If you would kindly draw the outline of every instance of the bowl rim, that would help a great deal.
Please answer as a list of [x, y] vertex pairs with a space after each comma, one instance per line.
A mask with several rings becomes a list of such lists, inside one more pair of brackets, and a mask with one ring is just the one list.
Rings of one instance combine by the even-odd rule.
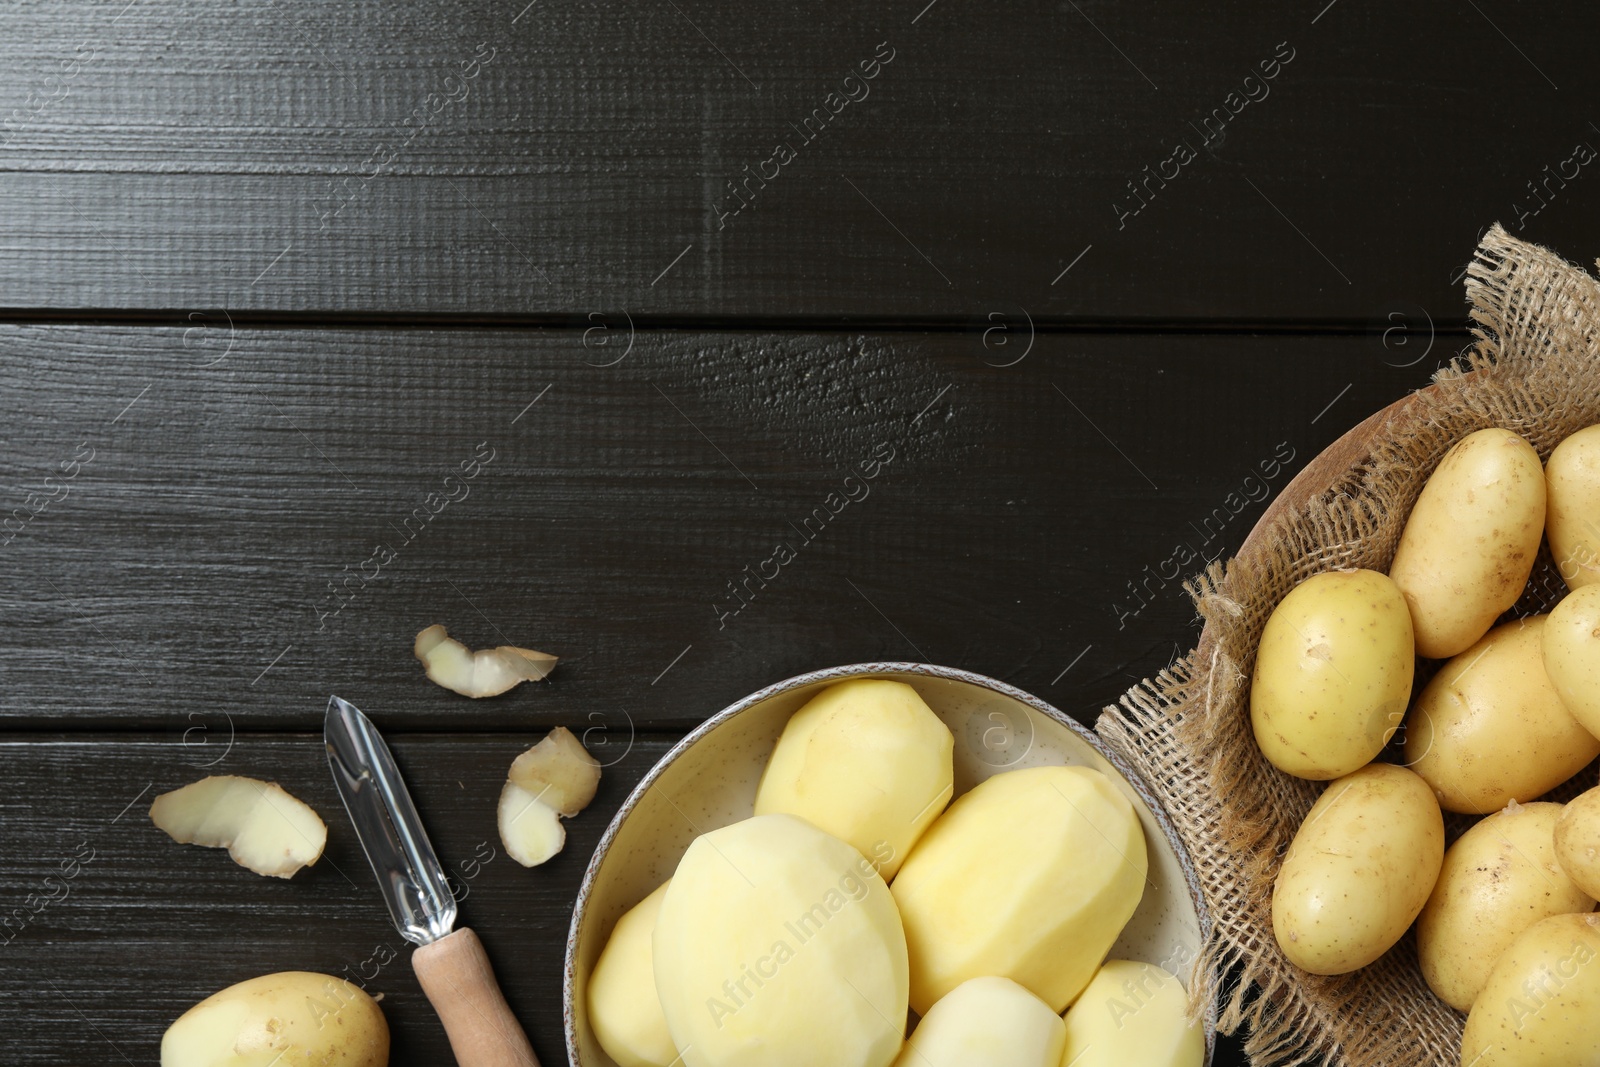
[[[666, 770], [707, 734], [756, 705], [791, 690], [822, 682], [839, 681], [854, 677], [897, 673], [971, 684], [1018, 701], [1068, 729], [1108, 762], [1138, 795], [1162, 831], [1181, 868], [1199, 926], [1201, 956], [1213, 935], [1213, 920], [1200, 888], [1198, 875], [1191, 856], [1162, 805], [1137, 771], [1100, 739], [1094, 731], [1042, 699], [998, 679], [963, 669], [913, 661], [874, 661], [817, 669], [774, 682], [740, 699], [706, 719], [662, 756], [630, 792], [601, 836], [589, 860], [575, 900], [568, 931], [563, 970], [563, 1027], [568, 1058], [572, 1067], [579, 1065], [575, 1007], [576, 961], [579, 928], [598, 873], [622, 825]], [[1214, 1057], [1216, 1008], [1214, 999], [1205, 1012], [1205, 1064], [1210, 1065]]]

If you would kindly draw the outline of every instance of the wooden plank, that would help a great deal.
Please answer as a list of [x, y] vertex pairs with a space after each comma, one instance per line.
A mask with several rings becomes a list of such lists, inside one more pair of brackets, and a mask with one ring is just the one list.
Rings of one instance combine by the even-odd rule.
[[0, 59], [12, 75], [0, 91], [0, 305], [10, 308], [203, 308], [537, 315], [605, 310], [695, 316], [976, 315], [1020, 305], [1037, 317], [1374, 320], [1402, 307], [1457, 321], [1465, 313], [1456, 276], [1481, 230], [1495, 219], [1583, 261], [1600, 249], [1600, 200], [1584, 193], [1600, 137], [1584, 105], [1600, 86], [1589, 52], [1600, 12], [1481, 4], [1241, 3], [1223, 9], [1098, 1], [1017, 7], [987, 0], [762, 7], [711, 0], [618, 9], [590, 0], [317, 4], [298, 0], [25, 0], [10, 9]]
[[[1302, 337], [1026, 335], [1019, 321], [1009, 333], [791, 334], [652, 332], [583, 335], [575, 331], [307, 331], [33, 326], [0, 328], [0, 487], [8, 529], [0, 535], [0, 724], [14, 728], [119, 726], [164, 731], [173, 746], [223, 745], [234, 730], [319, 727], [329, 692], [338, 692], [395, 727], [478, 731], [584, 721], [620, 744], [633, 730], [684, 729], [760, 686], [810, 669], [855, 661], [913, 659], [959, 665], [1033, 690], [1084, 721], [1192, 642], [1198, 631], [1180, 579], [1237, 546], [1270, 494], [1347, 426], [1423, 381], [1461, 337]], [[415, 632], [439, 621], [474, 646], [513, 643], [564, 657], [552, 680], [475, 703], [428, 684], [410, 651]]]
[[[320, 734], [243, 735], [216, 766], [200, 770], [161, 736], [13, 735], [0, 741], [10, 787], [0, 801], [0, 845], [8, 859], [0, 871], [0, 915], [10, 914], [12, 926], [0, 928], [0, 1002], [7, 1004], [7, 1062], [24, 1067], [80, 1063], [154, 1063], [164, 1029], [193, 1003], [234, 982], [281, 970], [313, 970], [355, 980], [380, 1000], [393, 1037], [391, 1067], [432, 1067], [453, 1062], [444, 1034], [411, 973], [409, 949], [390, 925], [378, 891], [325, 767]], [[571, 909], [587, 861], [619, 803], [676, 738], [642, 735], [606, 769], [594, 804], [568, 824], [567, 848], [546, 865], [527, 871], [505, 856], [494, 825], [495, 804], [507, 765], [533, 734], [492, 736], [391, 734], [389, 739], [437, 848], [459, 887], [462, 920], [483, 938], [510, 1004], [546, 1067], [566, 1063], [561, 1019], [562, 967]], [[324, 860], [288, 881], [262, 878], [235, 866], [222, 851], [175, 845], [147, 820], [150, 799], [206, 773], [238, 773], [276, 780], [318, 810], [330, 827]], [[1244, 1064], [1234, 1043], [1223, 1041], [1215, 1067]]]
[[[410, 949], [391, 926], [370, 868], [335, 792], [318, 735], [241, 735], [227, 756], [210, 769], [197, 769], [161, 737], [54, 739], [32, 736], [2, 740], [11, 786], [4, 797], [0, 836], [8, 860], [0, 872], [0, 899], [13, 924], [0, 931], [0, 996], [26, 1011], [6, 1012], [9, 1064], [155, 1063], [161, 1034], [191, 1004], [232, 983], [279, 970], [311, 970], [346, 977], [379, 995], [394, 1038], [393, 1066], [452, 1063], [445, 1035], [410, 972]], [[565, 1063], [561, 1025], [561, 972], [571, 908], [588, 859], [618, 805], [675, 738], [645, 736], [605, 772], [595, 803], [572, 821], [565, 850], [540, 869], [524, 869], [505, 856], [495, 825], [496, 802], [510, 760], [538, 734], [487, 737], [392, 735], [391, 744], [441, 857], [460, 887], [461, 921], [481, 934], [511, 1002], [545, 1065]], [[151, 797], [209, 773], [238, 773], [274, 780], [316, 808], [330, 827], [325, 859], [288, 881], [262, 878], [234, 865], [223, 851], [176, 845], [149, 822]]]

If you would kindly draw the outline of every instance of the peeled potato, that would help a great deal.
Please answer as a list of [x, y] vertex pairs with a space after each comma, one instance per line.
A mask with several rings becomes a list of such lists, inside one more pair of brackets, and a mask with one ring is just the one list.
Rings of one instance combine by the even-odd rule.
[[775, 814], [755, 817], [702, 835], [691, 844], [678, 866], [662, 902], [653, 941], [656, 986], [671, 1037], [688, 1067], [817, 1067], [888, 1067], [901, 1048], [906, 1018], [908, 981], [905, 936], [890, 893], [871, 863], [850, 846], [795, 816]]
[[160, 1042], [161, 1067], [242, 1067], [273, 1064], [282, 1067], [387, 1067], [391, 1035], [378, 1004], [358, 987], [345, 980], [313, 972], [285, 972], [266, 975], [233, 985], [203, 1000], [170, 1025]]
[[1589, 1067], [1600, 1060], [1600, 914], [1550, 916], [1526, 930], [1502, 953], [1468, 1017], [1463, 1035], [1461, 1061], [1464, 1067]]
[[603, 1050], [621, 1067], [671, 1067], [678, 1059], [657, 992], [653, 964], [653, 938], [659, 912], [670, 882], [664, 883], [619, 919], [588, 980], [587, 991], [588, 1019]]
[[508, 776], [510, 781], [538, 796], [541, 801], [564, 816], [571, 817], [582, 811], [594, 798], [601, 776], [600, 764], [586, 750], [577, 737], [564, 727], [556, 727], [540, 742], [518, 756], [512, 764]]
[[1499, 957], [1522, 931], [1550, 915], [1591, 911], [1596, 903], [1563, 872], [1557, 861], [1554, 836], [1563, 805], [1549, 803], [1514, 805], [1475, 824], [1448, 849], [1434, 890], [1416, 923], [1418, 955], [1425, 980], [1440, 998], [1461, 1012], [1469, 1011]]
[[1519, 597], [1529, 577], [1544, 530], [1546, 506], [1546, 478], [1537, 453], [1527, 441], [1510, 430], [1495, 428], [1469, 434], [1449, 450], [1425, 485], [1404, 528], [1389, 573], [1405, 597], [1412, 616], [1417, 654], [1438, 659], [1453, 657], [1471, 647]]
[[1600, 787], [1589, 790], [1566, 805], [1556, 823], [1554, 834], [1554, 846], [1558, 862], [1566, 875], [1588, 896], [1600, 899]]
[[1061, 1067], [1201, 1067], [1206, 1053], [1203, 1028], [1187, 1020], [1187, 994], [1179, 981], [1161, 968], [1145, 963], [1122, 960], [1108, 960], [1065, 1016], [1066, 1041]]
[[1084, 989], [1139, 904], [1146, 884], [1148, 862], [1142, 828], [1131, 804], [1106, 776], [1084, 767], [1048, 766], [1009, 771], [990, 778], [955, 801], [918, 843], [891, 887], [905, 927], [911, 962], [911, 1005], [921, 1014], [966, 980], [987, 975], [1005, 976], [1023, 985], [1059, 1013]]
[[1585, 586], [1565, 597], [1549, 615], [1542, 634], [1542, 657], [1546, 672], [1559, 697], [1572, 717], [1590, 733], [1600, 737], [1600, 584]]
[[1600, 582], [1600, 424], [1576, 432], [1560, 443], [1548, 458], [1545, 471], [1548, 501], [1546, 529], [1551, 551], [1561, 575], [1572, 590]]
[[1386, 575], [1362, 569], [1318, 573], [1297, 585], [1279, 604], [1267, 622], [1259, 646], [1249, 700], [1254, 735], [1262, 752], [1278, 769], [1306, 779], [1327, 780], [1343, 776], [1374, 760], [1403, 721], [1411, 693], [1415, 660], [1411, 616], [1401, 592]]
[[1272, 915], [1275, 939], [1286, 957], [1302, 970], [1321, 975], [1345, 974], [1374, 962], [1401, 938], [1422, 909], [1437, 880], [1443, 858], [1445, 834], [1441, 810], [1426, 782], [1404, 767], [1375, 762], [1350, 775], [1331, 781], [1301, 824], [1282, 863], [1274, 885]]
[[1045, 1003], [1017, 983], [1002, 977], [981, 977], [968, 980], [939, 1000], [924, 1016], [895, 1063], [895, 1067], [1059, 1067], [1066, 1033], [1062, 1019]]
[[854, 846], [862, 854], [876, 860], [885, 880], [892, 880], [919, 837], [946, 807], [953, 791], [953, 735], [909, 684], [881, 679], [856, 679], [832, 685], [799, 709], [785, 727], [762, 778], [754, 805], [756, 815], [782, 812], [798, 816]]
[[150, 808], [151, 821], [178, 842], [227, 848], [233, 861], [263, 876], [287, 878], [319, 860], [326, 842], [327, 828], [315, 811], [276, 784], [238, 776], [212, 776], [156, 797]]
[[1535, 616], [1498, 626], [1475, 645], [1446, 664], [1420, 694], [1409, 715], [1405, 748], [1406, 763], [1432, 786], [1442, 807], [1453, 812], [1481, 815], [1500, 810], [1513, 800], [1527, 803], [1572, 777], [1600, 752], [1600, 741], [1573, 718], [1548, 676], [1541, 649], [1547, 616]]

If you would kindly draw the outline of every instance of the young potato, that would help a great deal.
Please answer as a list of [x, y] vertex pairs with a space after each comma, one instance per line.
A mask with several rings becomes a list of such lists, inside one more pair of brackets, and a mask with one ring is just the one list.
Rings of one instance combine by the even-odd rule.
[[652, 944], [656, 988], [672, 1039], [689, 1067], [814, 1067], [888, 1067], [902, 1048], [907, 1008], [908, 980], [906, 940], [892, 897], [872, 863], [850, 846], [793, 815], [777, 814], [754, 817], [704, 834], [688, 847], [663, 897]]
[[1344, 776], [1374, 760], [1400, 725], [1411, 696], [1415, 658], [1411, 617], [1403, 596], [1389, 577], [1368, 569], [1318, 573], [1299, 584], [1281, 601], [1267, 622], [1259, 647], [1249, 701], [1255, 739], [1267, 759], [1282, 771], [1307, 779], [1328, 780]]
[[1060, 1067], [1066, 1029], [1061, 1018], [1044, 1002], [1010, 979], [990, 976], [970, 979], [940, 999], [922, 1019], [895, 1063], [895, 1067]]
[[1179, 981], [1162, 969], [1151, 964], [1122, 960], [1108, 960], [1065, 1016], [1067, 1038], [1060, 1067], [1202, 1067], [1205, 1055], [1204, 1029], [1187, 1020], [1187, 994]]
[[1566, 805], [1556, 824], [1554, 835], [1554, 846], [1557, 859], [1566, 875], [1588, 896], [1600, 899], [1600, 787], [1589, 790]]
[[1600, 1060], [1600, 914], [1565, 914], [1545, 919], [1524, 931], [1497, 961], [1465, 1024], [1460, 1062], [1465, 1067], [1589, 1067]]
[[1417, 922], [1418, 953], [1423, 975], [1435, 994], [1462, 1013], [1471, 1008], [1501, 953], [1528, 927], [1548, 916], [1591, 911], [1596, 903], [1563, 872], [1556, 859], [1554, 832], [1563, 807], [1550, 802], [1511, 806], [1475, 824], [1447, 850], [1437, 884]]
[[1519, 597], [1529, 577], [1545, 526], [1546, 482], [1538, 455], [1528, 442], [1512, 431], [1496, 428], [1471, 433], [1450, 449], [1425, 485], [1404, 528], [1389, 572], [1410, 607], [1418, 655], [1439, 659], [1452, 657], [1472, 646]]
[[1510, 801], [1530, 802], [1570, 778], [1600, 753], [1600, 740], [1583, 728], [1568, 711], [1546, 673], [1542, 648], [1548, 616], [1534, 616], [1496, 627], [1477, 644], [1446, 664], [1422, 691], [1408, 717], [1405, 755], [1406, 763], [1433, 787], [1443, 808], [1452, 812], [1481, 815], [1504, 808]]
[[1552, 453], [1546, 465], [1547, 507], [1546, 532], [1552, 553], [1562, 577], [1573, 591], [1600, 582], [1600, 424], [1576, 432], [1560, 443]]
[[890, 888], [905, 927], [911, 966], [911, 1005], [921, 1015], [966, 979], [988, 975], [1011, 977], [1060, 1013], [1082, 992], [1138, 906], [1146, 884], [1148, 859], [1141, 825], [1129, 801], [1105, 775], [1084, 767], [1041, 766], [996, 774], [956, 800], [922, 838]]
[[621, 1067], [672, 1067], [680, 1058], [673, 1044], [657, 991], [653, 967], [653, 938], [657, 920], [670, 881], [660, 886], [618, 920], [587, 982], [587, 1003], [590, 1023], [603, 1050]]
[[943, 811], [953, 793], [953, 735], [910, 685], [897, 681], [863, 678], [834, 684], [802, 706], [788, 721], [759, 784], [754, 814], [787, 813], [801, 817], [850, 844], [865, 856], [886, 855], [879, 872], [891, 881], [920, 836]]
[[1562, 702], [1571, 714], [1589, 733], [1600, 736], [1600, 584], [1582, 587], [1564, 598], [1549, 615], [1542, 637], [1542, 658], [1548, 676]]
[[242, 1064], [318, 1065], [322, 1067], [387, 1067], [391, 1037], [383, 1013], [373, 999], [349, 981], [313, 972], [281, 972], [254, 978], [223, 989], [194, 1006], [167, 1029], [160, 1044], [161, 1067], [235, 1067]]
[[1440, 872], [1444, 849], [1444, 826], [1439, 806], [1427, 784], [1413, 772], [1391, 764], [1373, 763], [1328, 785], [1299, 828], [1279, 871], [1271, 903], [1275, 940], [1292, 964], [1319, 975], [1345, 974], [1374, 962], [1404, 934], [1425, 904]]

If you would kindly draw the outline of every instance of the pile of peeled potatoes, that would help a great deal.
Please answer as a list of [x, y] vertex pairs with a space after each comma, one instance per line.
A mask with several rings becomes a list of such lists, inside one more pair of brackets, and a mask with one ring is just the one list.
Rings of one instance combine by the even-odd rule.
[[[1592, 788], [1565, 804], [1538, 800], [1567, 783], [1600, 755], [1600, 425], [1562, 440], [1544, 465], [1528, 441], [1508, 429], [1482, 429], [1456, 442], [1430, 477], [1406, 522], [1387, 575], [1369, 570], [1327, 571], [1305, 579], [1281, 601], [1267, 622], [1258, 648], [1250, 699], [1253, 732], [1264, 757], [1288, 774], [1329, 783], [1299, 828], [1278, 872], [1271, 904], [1276, 943], [1294, 965], [1321, 976], [1351, 973], [1380, 959], [1414, 924], [1420, 971], [1438, 998], [1467, 1015], [1460, 1062], [1478, 1067], [1600, 1065], [1600, 789]], [[1568, 591], [1551, 612], [1501, 622], [1527, 585], [1544, 538]], [[1447, 850], [1443, 811], [1477, 818]], [[1375, 762], [1404, 724], [1397, 762]], [[1419, 658], [1436, 672], [1412, 699]]]
[[1142, 826], [1132, 805], [1109, 777], [1077, 766], [1036, 766], [997, 773], [953, 801], [953, 735], [910, 685], [885, 679], [856, 679], [830, 686], [789, 719], [760, 781], [752, 817], [695, 838], [670, 879], [619, 919], [586, 984], [588, 1019], [602, 1048], [622, 1067], [802, 1067], [819, 1063], [854, 1067], [1201, 1067], [1204, 1032], [1186, 1020], [1187, 996], [1177, 977], [1149, 963], [1106, 959], [1145, 892], [1148, 862]]

